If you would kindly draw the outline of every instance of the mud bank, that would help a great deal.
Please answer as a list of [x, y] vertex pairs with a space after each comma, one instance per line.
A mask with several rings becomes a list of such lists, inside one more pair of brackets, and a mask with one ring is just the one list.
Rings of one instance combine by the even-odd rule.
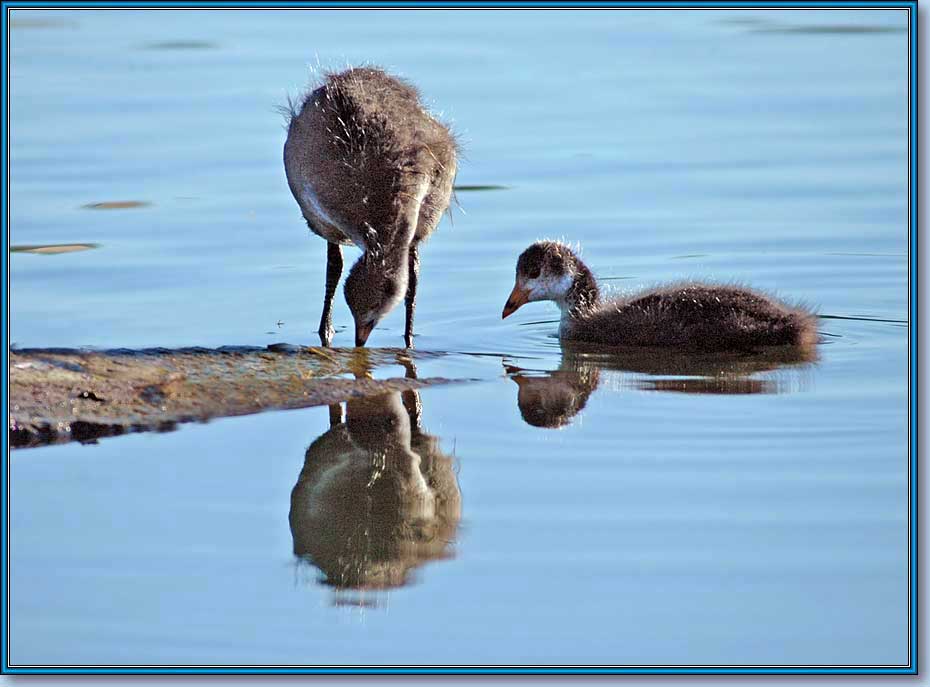
[[[132, 432], [173, 430], [178, 424], [278, 409], [290, 409], [333, 404], [357, 397], [416, 388], [453, 381], [443, 378], [416, 379], [416, 361], [438, 355], [395, 349], [326, 349], [278, 344], [265, 348], [243, 347], [88, 351], [68, 349], [19, 349], [10, 352], [9, 439], [14, 448], [70, 441], [93, 442], [97, 439]], [[370, 374], [380, 367], [399, 364], [406, 370], [403, 377], [375, 380]]]

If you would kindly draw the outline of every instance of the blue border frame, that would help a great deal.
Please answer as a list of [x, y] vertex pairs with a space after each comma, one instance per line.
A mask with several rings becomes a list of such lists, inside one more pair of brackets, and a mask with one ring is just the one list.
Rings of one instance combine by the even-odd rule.
[[297, 7], [351, 9], [396, 8], [417, 9], [421, 8], [482, 9], [508, 8], [527, 9], [538, 8], [573, 9], [632, 9], [693, 8], [732, 9], [736, 8], [795, 9], [842, 8], [857, 9], [910, 9], [916, 12], [917, 0], [888, 1], [877, 0], [869, 2], [863, 0], [833, 1], [774, 0], [770, 2], [744, 2], [740, 0], [700, 1], [638, 1], [584, 0], [569, 4], [563, 0], [503, 0], [499, 1], [463, 0], [409, 0], [405, 2], [396, 0], [324, 0], [314, 1], [286, 0], [259, 2], [252, 0], [228, 0], [207, 4], [203, 2], [129, 0], [123, 3], [108, 1], [93, 1], [68, 3], [37, 0], [3, 0], [3, 10], [20, 8], [67, 9], [103, 8], [122, 9], [169, 8], [213, 9], [218, 8], [247, 8], [260, 9]]
[[[199, 666], [181, 667], [14, 667], [9, 664], [8, 648], [9, 630], [8, 584], [9, 546], [7, 535], [9, 508], [8, 490], [9, 434], [5, 433], [1, 444], [8, 464], [0, 472], [0, 488], [4, 505], [0, 522], [2, 600], [0, 606], [4, 641], [0, 642], [0, 674], [85, 675], [184, 675], [207, 674], [223, 675], [334, 674], [365, 675], [629, 675], [865, 675], [918, 674], [918, 467], [917, 463], [918, 447], [918, 325], [918, 207], [917, 203], [918, 155], [918, 39], [917, 0], [870, 2], [859, 0], [824, 2], [783, 1], [761, 2], [722, 1], [714, 2], [628, 2], [594, 1], [571, 4], [550, 0], [524, 2], [456, 1], [397, 2], [351, 1], [283, 2], [227, 1], [209, 5], [203, 2], [164, 1], [123, 3], [94, 1], [71, 4], [25, 0], [1, 0], [3, 37], [8, 37], [8, 10], [19, 8], [103, 8], [126, 9], [155, 8], [268, 8], [281, 7], [333, 8], [615, 8], [625, 9], [688, 8], [708, 9], [765, 8], [774, 9], [875, 8], [908, 10], [909, 72], [909, 307], [908, 354], [909, 376], [909, 597], [909, 666], [859, 667], [700, 666], [684, 667], [486, 666], [459, 666], [437, 667], [416, 666], [222, 667]], [[0, 326], [3, 338], [2, 367], [3, 393], [0, 407], [8, 418], [9, 362], [9, 157], [9, 114], [8, 61], [9, 39], [2, 54], [2, 147], [3, 229], [0, 240], [5, 258], [2, 264], [4, 317]]]
[[[219, 0], [215, 3], [162, 0], [131, 0], [121, 3], [110, 0], [66, 3], [61, 0], [3, 0], [2, 5], [5, 14], [7, 9], [149, 9], [153, 8], [212, 9], [237, 8], [254, 9], [316, 8], [323, 9], [628, 9], [859, 9], [909, 9], [916, 14], [917, 0], [876, 0], [870, 3], [862, 0], [835, 1], [773, 0], [769, 2], [743, 2], [739, 0], [701, 1], [688, 1], [642, 0], [638, 1], [582, 0], [569, 4], [564, 0], [503, 0], [499, 1], [443, 0], [345, 0], [266, 0], [262, 2], [254, 0]], [[916, 26], [911, 34], [916, 38]]]

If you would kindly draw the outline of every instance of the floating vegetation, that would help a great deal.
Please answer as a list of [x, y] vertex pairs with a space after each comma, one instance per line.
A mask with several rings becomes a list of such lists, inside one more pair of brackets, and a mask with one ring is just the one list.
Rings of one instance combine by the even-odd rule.
[[475, 184], [473, 185], [457, 185], [453, 187], [453, 190], [457, 192], [473, 192], [486, 191], [509, 190], [511, 187], [503, 185], [485, 184]]
[[531, 326], [547, 324], [557, 324], [561, 321], [558, 319], [549, 319], [551, 320], [546, 320], [527, 322], [522, 322], [518, 323], [518, 326]]
[[823, 255], [836, 256], [863, 257], [907, 257], [907, 253], [882, 253], [860, 252], [828, 252]]
[[808, 34], [874, 34], [907, 33], [906, 27], [883, 26], [877, 25], [772, 25], [748, 29], [754, 33]]
[[718, 24], [741, 26], [755, 26], [768, 24], [770, 23], [767, 19], [745, 16], [747, 17], [734, 17], [718, 20]]
[[85, 209], [101, 210], [120, 209], [125, 209], [147, 207], [153, 205], [149, 202], [143, 201], [127, 200], [129, 201], [110, 201], [91, 203], [80, 206]]
[[58, 254], [76, 252], [98, 248], [100, 244], [92, 243], [75, 243], [69, 244], [15, 245], [11, 246], [10, 253], [28, 253], [44, 255], [54, 255]]
[[808, 34], [870, 34], [907, 33], [907, 27], [870, 24], [781, 24], [765, 18], [745, 16], [741, 17], [734, 17], [718, 20], [718, 24], [742, 27], [747, 31], [753, 33]]
[[821, 314], [817, 316], [821, 319], [843, 320], [852, 321], [864, 321], [882, 323], [900, 324], [907, 325], [909, 321], [905, 320], [883, 318], [864, 316], [855, 316], [833, 315]]
[[153, 50], [191, 50], [214, 49], [218, 47], [218, 44], [209, 41], [195, 40], [175, 40], [171, 41], [165, 41], [148, 43], [143, 46], [144, 49]]
[[687, 259], [692, 259], [699, 258], [708, 257], [708, 254], [686, 254], [682, 255], [672, 256], [671, 260], [672, 259], [676, 260]]
[[20, 18], [16, 18], [14, 13], [14, 17], [11, 20], [9, 25], [11, 29], [28, 29], [51, 28], [76, 28], [78, 24], [74, 21], [61, 18], [39, 17], [35, 16]]

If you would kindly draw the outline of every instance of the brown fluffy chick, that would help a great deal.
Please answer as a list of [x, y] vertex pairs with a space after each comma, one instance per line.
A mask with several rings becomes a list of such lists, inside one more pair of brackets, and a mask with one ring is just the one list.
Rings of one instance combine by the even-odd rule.
[[402, 300], [406, 299], [405, 343], [412, 347], [414, 310], [419, 266], [418, 244], [432, 233], [449, 203], [456, 170], [456, 144], [450, 130], [426, 111], [414, 86], [373, 67], [362, 67], [327, 75], [321, 85], [291, 107], [283, 160], [289, 186], [311, 230], [328, 242], [326, 288], [319, 332], [323, 345], [330, 345], [333, 332], [331, 313], [333, 296], [342, 272], [341, 245], [354, 245], [365, 251], [345, 280], [345, 297], [355, 321], [356, 345], [363, 346], [375, 325]]
[[765, 346], [814, 346], [818, 340], [816, 315], [800, 307], [792, 307], [760, 292], [741, 287], [693, 282], [671, 284], [630, 296], [602, 299], [592, 272], [567, 245], [552, 241], [539, 241], [528, 248], [518, 257], [515, 286], [503, 310], [504, 319], [527, 302], [549, 300], [556, 302], [562, 311], [559, 338], [605, 345], [678, 348], [702, 351], [743, 351]]

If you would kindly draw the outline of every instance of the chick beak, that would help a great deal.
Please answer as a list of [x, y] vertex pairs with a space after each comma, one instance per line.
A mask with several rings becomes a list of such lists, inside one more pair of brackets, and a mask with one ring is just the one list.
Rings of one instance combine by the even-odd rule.
[[506, 318], [518, 309], [529, 300], [529, 292], [518, 283], [514, 287], [504, 307], [502, 314], [502, 319]]
[[356, 324], [355, 343], [356, 347], [364, 347], [376, 323], [372, 321], [361, 325]]

